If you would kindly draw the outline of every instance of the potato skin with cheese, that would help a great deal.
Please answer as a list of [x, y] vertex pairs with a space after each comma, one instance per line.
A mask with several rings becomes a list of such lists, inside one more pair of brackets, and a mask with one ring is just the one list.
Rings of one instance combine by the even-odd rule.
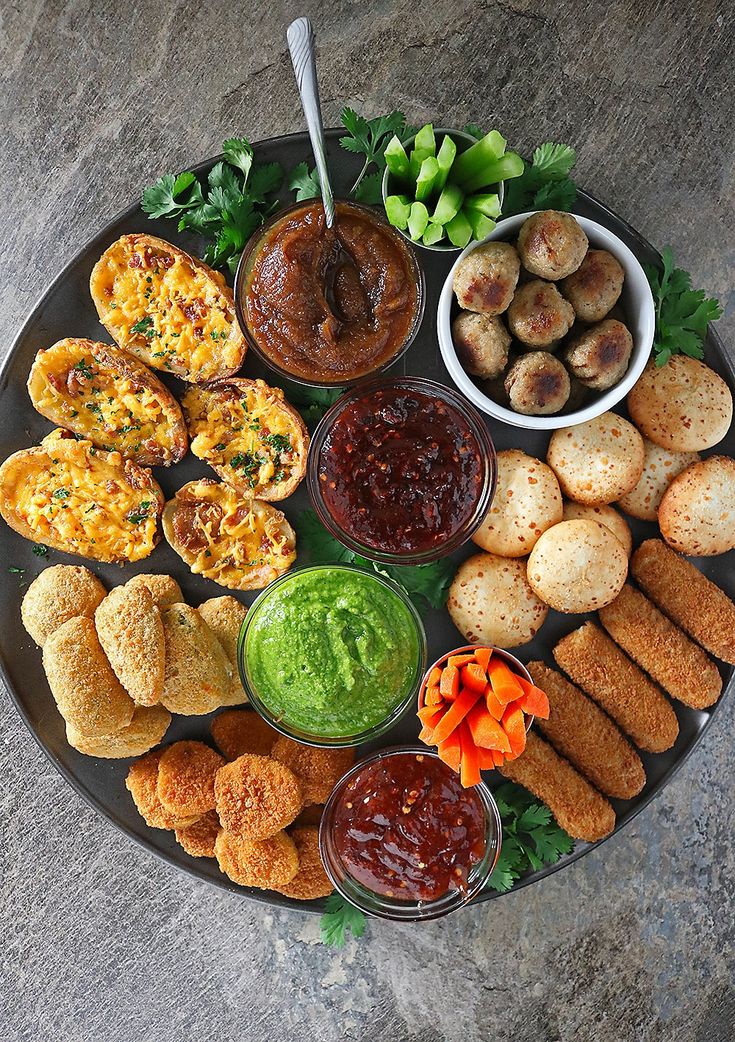
[[157, 237], [137, 233], [122, 236], [107, 249], [93, 269], [90, 280], [90, 291], [101, 322], [119, 346], [153, 368], [170, 372], [189, 383], [200, 383], [234, 375], [241, 367], [247, 348], [247, 343], [237, 322], [233, 295], [222, 275], [177, 247]]
[[293, 493], [305, 474], [309, 441], [308, 431], [300, 415], [285, 399], [282, 389], [270, 387], [261, 380], [233, 378], [203, 386], [191, 387], [183, 398], [182, 403], [192, 441], [192, 453], [207, 462], [222, 480], [247, 497], [254, 496], [267, 501], [282, 500]]
[[43, 440], [40, 445], [14, 453], [0, 467], [0, 513], [9, 526], [25, 538], [61, 551], [104, 562], [116, 563], [133, 562], [148, 557], [160, 539], [159, 523], [164, 503], [163, 493], [149, 471], [123, 458], [118, 452], [105, 452], [65, 431], [56, 429]]
[[99, 448], [118, 451], [125, 457], [145, 466], [170, 465], [183, 459], [187, 452], [188, 436], [181, 409], [172, 394], [154, 374], [139, 360], [113, 346], [83, 338], [66, 338], [37, 353], [28, 378], [28, 390], [34, 408], [52, 422], [86, 438]]
[[166, 505], [163, 514], [163, 528], [166, 539], [195, 574], [200, 574], [228, 588], [240, 590], [261, 589], [289, 568], [296, 558], [295, 533], [282, 513], [268, 504], [256, 499], [244, 499], [229, 485], [208, 478], [186, 483]]

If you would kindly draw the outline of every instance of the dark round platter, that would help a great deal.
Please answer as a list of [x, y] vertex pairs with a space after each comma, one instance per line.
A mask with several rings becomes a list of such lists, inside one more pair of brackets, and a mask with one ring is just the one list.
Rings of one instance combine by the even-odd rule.
[[[19, 607], [26, 585], [49, 563], [87, 563], [109, 588], [143, 571], [171, 572], [180, 583], [187, 601], [194, 604], [226, 592], [211, 581], [192, 574], [164, 540], [146, 561], [123, 567], [87, 562], [52, 550], [46, 559], [33, 555], [32, 545], [2, 523], [0, 533], [0, 671], [22, 717], [49, 759], [74, 789], [111, 822], [149, 850], [193, 876], [267, 904], [318, 912], [323, 902], [300, 903], [279, 894], [238, 887], [219, 872], [215, 861], [190, 858], [175, 841], [172, 833], [148, 828], [137, 812], [124, 785], [129, 760], [100, 760], [81, 755], [66, 744], [63, 723], [46, 684], [39, 651], [21, 625]], [[197, 254], [196, 240], [176, 233], [174, 221], [150, 221], [135, 203], [117, 216], [80, 250], [43, 294], [19, 333], [0, 371], [0, 460], [19, 449], [38, 443], [52, 426], [31, 407], [25, 382], [36, 351], [68, 335], [108, 340], [91, 301], [87, 282], [93, 265], [105, 248], [121, 234], [142, 230], [174, 242]], [[631, 801], [615, 801], [618, 832], [665, 786], [696, 745], [733, 685], [734, 669], [719, 664], [727, 687], [719, 703], [710, 711], [696, 711], [675, 703], [680, 731], [675, 747], [660, 755], [642, 754], [647, 776], [646, 787]], [[436, 335], [436, 307], [439, 291], [456, 254], [418, 250], [419, 261], [426, 275], [427, 299], [424, 323], [411, 349], [387, 374], [419, 374], [453, 386], [441, 359]], [[613, 230], [642, 261], [656, 261], [656, 250], [620, 217], [582, 191], [573, 210]], [[516, 651], [524, 661], [541, 657], [552, 663], [550, 649], [561, 636], [580, 625], [586, 616], [562, 616], [552, 611], [536, 639]], [[257, 161], [279, 161], [286, 170], [312, 155], [306, 134], [264, 140], [255, 147]], [[544, 459], [549, 434], [512, 427], [487, 419], [497, 450], [517, 447]], [[444, 611], [431, 611], [425, 615], [430, 660], [464, 642]], [[338, 147], [339, 131], [329, 131], [327, 148], [337, 196], [345, 196], [358, 171], [357, 160]], [[207, 466], [190, 454], [184, 462], [170, 469], [156, 468], [155, 475], [167, 497], [187, 481], [212, 474]], [[734, 598], [735, 594], [734, 550], [723, 557], [697, 560], [696, 565]], [[729, 384], [735, 387], [735, 369], [716, 333], [709, 331], [705, 359]], [[208, 738], [208, 717], [175, 717], [165, 739]], [[598, 845], [577, 842], [574, 851], [555, 864], [522, 878], [515, 889], [546, 877]], [[380, 743], [386, 746], [417, 738], [416, 718], [409, 714]], [[293, 496], [280, 505], [291, 520], [310, 504], [303, 484]], [[245, 358], [244, 375], [259, 376], [275, 386], [282, 383], [250, 354]], [[630, 520], [635, 543], [657, 534], [656, 525]], [[731, 430], [715, 451], [735, 456], [735, 432]], [[163, 378], [179, 397], [183, 384], [165, 374]], [[475, 551], [472, 543], [455, 554], [457, 562]], [[207, 171], [215, 159], [193, 168], [196, 173]], [[496, 891], [486, 890], [478, 900], [498, 897]], [[163, 171], [151, 166], [150, 182]], [[281, 200], [291, 202], [294, 196], [283, 190]], [[255, 594], [239, 594], [249, 604]]]

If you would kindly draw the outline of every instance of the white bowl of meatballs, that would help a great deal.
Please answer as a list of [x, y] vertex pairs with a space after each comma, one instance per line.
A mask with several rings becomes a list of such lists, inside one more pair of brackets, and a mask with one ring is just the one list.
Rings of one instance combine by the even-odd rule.
[[655, 327], [655, 307], [648, 280], [633, 252], [605, 227], [580, 216], [549, 210], [521, 214], [501, 221], [489, 237], [466, 248], [454, 263], [440, 295], [437, 320], [440, 348], [445, 365], [458, 388], [482, 411], [509, 424], [530, 429], [551, 430], [584, 422], [607, 411], [624, 398], [642, 372], [651, 353]]

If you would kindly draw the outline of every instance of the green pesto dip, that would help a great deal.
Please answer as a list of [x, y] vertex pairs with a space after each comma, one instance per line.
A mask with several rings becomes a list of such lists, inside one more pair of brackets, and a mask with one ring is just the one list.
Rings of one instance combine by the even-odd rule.
[[247, 628], [244, 656], [249, 681], [266, 710], [276, 719], [305, 733], [332, 738], [354, 736], [381, 723], [411, 691], [422, 664], [417, 622], [398, 594], [370, 574], [344, 568], [326, 566], [291, 574], [264, 596]]

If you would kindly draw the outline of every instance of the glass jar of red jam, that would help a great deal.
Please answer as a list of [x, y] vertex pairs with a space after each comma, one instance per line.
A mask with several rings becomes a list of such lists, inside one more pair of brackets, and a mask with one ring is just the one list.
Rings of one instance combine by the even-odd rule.
[[406, 746], [379, 752], [358, 763], [338, 783], [327, 802], [320, 824], [320, 850], [324, 866], [337, 891], [366, 913], [382, 918], [409, 921], [438, 918], [464, 905], [482, 889], [493, 870], [500, 852], [502, 829], [498, 808], [485, 783], [464, 789], [457, 774], [424, 746]]
[[476, 409], [455, 391], [439, 383], [421, 378], [377, 379], [358, 385], [340, 398], [322, 419], [311, 442], [308, 475], [309, 490], [316, 510], [324, 526], [349, 549], [374, 561], [415, 565], [442, 557], [463, 544], [481, 525], [494, 494], [496, 479], [496, 454], [486, 424]]

